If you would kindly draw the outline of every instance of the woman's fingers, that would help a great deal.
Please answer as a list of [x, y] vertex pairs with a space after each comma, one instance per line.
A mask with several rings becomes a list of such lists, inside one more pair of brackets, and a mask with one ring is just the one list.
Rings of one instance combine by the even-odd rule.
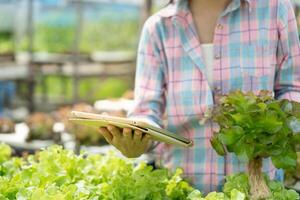
[[132, 140], [132, 129], [128, 128], [124, 128], [123, 131], [123, 136], [126, 138], [124, 139], [131, 140]]
[[144, 144], [149, 142], [151, 140], [151, 136], [147, 134], [144, 136], [143, 135], [142, 141]]
[[134, 131], [133, 139], [136, 141], [141, 141], [143, 134], [141, 131], [137, 130]]
[[122, 152], [128, 152], [123, 154], [129, 156], [136, 155], [140, 155], [140, 153], [144, 153], [144, 148], [145, 150], [148, 146], [151, 139], [151, 136], [147, 134], [143, 134], [142, 132], [138, 130], [134, 130], [130, 128], [125, 128], [121, 130], [117, 127], [110, 125], [109, 124], [106, 128], [102, 127], [100, 129], [100, 133], [103, 135], [107, 142], [113, 145], [117, 148]]
[[113, 138], [118, 138], [122, 137], [120, 130], [116, 127], [111, 125], [108, 125], [107, 128], [113, 136]]
[[121, 151], [123, 155], [130, 158], [134, 158], [138, 157], [144, 153], [149, 148], [151, 144], [150, 142], [151, 138], [149, 134], [144, 134], [140, 131], [131, 129], [132, 128], [123, 128], [123, 130], [119, 129], [119, 128], [112, 125], [108, 125], [107, 127], [101, 127], [100, 126], [99, 131], [103, 136], [106, 140], [107, 142], [114, 146]]
[[101, 134], [105, 138], [108, 143], [111, 143], [113, 138], [113, 136], [107, 129], [107, 128], [100, 127], [99, 130]]

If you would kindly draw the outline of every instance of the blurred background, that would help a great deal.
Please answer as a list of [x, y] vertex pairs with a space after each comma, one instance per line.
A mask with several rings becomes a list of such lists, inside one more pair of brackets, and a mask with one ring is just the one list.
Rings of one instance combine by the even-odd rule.
[[[71, 110], [75, 110], [98, 113], [104, 112], [118, 116], [126, 116], [127, 111], [132, 107], [135, 69], [136, 53], [140, 32], [144, 21], [153, 13], [166, 5], [168, 0], [12, 0], [0, 0], [0, 142], [4, 142], [12, 146], [15, 150], [15, 154], [23, 156], [55, 143], [78, 152], [83, 149], [98, 153], [105, 153], [111, 148], [97, 132], [96, 130], [68, 123], [68, 117]], [[300, 28], [300, 1], [293, 1], [298, 22]], [[286, 184], [294, 185], [300, 175], [290, 174]]]
[[95, 130], [69, 124], [67, 119], [71, 110], [78, 110], [97, 113], [104, 112], [119, 116], [124, 116], [132, 104], [134, 81], [136, 53], [140, 31], [145, 20], [156, 10], [166, 5], [166, 1], [142, 0], [0, 0], [0, 141], [9, 143], [21, 152], [25, 150], [31, 151], [55, 143], [64, 144], [79, 151], [84, 145], [88, 146], [106, 144]]
[[67, 104], [82, 101], [92, 103], [100, 99], [121, 97], [124, 92], [133, 88], [133, 77], [135, 65], [135, 54], [138, 42], [140, 30], [144, 21], [152, 11], [159, 8], [164, 2], [136, 0], [0, 0], [0, 57], [1, 61], [0, 90], [0, 115], [9, 115], [7, 108], [14, 108], [24, 105], [30, 112], [38, 110], [51, 110], [61, 104]]

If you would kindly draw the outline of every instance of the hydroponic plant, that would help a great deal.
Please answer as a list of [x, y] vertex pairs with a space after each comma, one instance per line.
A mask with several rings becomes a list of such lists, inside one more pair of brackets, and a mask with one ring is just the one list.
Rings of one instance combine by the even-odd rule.
[[271, 158], [275, 167], [287, 170], [295, 170], [297, 157], [296, 149], [300, 142], [300, 103], [284, 100], [275, 100], [269, 92], [265, 91], [261, 91], [259, 95], [256, 95], [251, 92], [245, 93], [238, 91], [234, 91], [220, 99], [213, 112], [213, 120], [219, 124], [219, 130], [210, 141], [212, 145], [219, 155], [225, 156], [226, 152], [231, 152], [237, 155], [238, 159], [247, 163], [248, 169], [248, 177], [242, 174], [227, 178], [227, 183], [225, 184], [224, 191], [231, 190], [235, 188], [246, 194], [248, 198], [252, 200], [265, 199], [272, 199], [276, 200], [280, 199], [291, 200], [300, 199], [295, 191], [290, 190], [286, 190], [276, 182], [272, 182], [265, 177], [262, 171], [262, 162], [264, 158]]

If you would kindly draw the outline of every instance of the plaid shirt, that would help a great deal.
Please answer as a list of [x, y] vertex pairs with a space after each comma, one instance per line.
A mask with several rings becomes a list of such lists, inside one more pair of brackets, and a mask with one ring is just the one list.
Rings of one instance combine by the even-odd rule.
[[[172, 168], [180, 167], [184, 169], [186, 177], [200, 189], [205, 192], [221, 189], [226, 174], [245, 170], [244, 164], [240, 163], [235, 156], [229, 155], [225, 158], [217, 155], [211, 146], [210, 139], [217, 126], [210, 121], [199, 123], [207, 110], [214, 104], [214, 96], [218, 94], [225, 94], [232, 90], [252, 91], [267, 90], [274, 91], [276, 98], [286, 98], [291, 100], [300, 101], [300, 53], [298, 35], [294, 12], [290, 0], [233, 0], [220, 17], [214, 33], [214, 42], [213, 88], [210, 88], [204, 72], [205, 68], [201, 53], [201, 45], [198, 38], [191, 13], [188, 6], [187, 0], [179, 0], [176, 4], [168, 6], [147, 20], [142, 33], [138, 53], [135, 93], [136, 104], [134, 110], [128, 116], [145, 118], [163, 126], [162, 117], [166, 112], [167, 124], [166, 128], [175, 133], [180, 134], [194, 141], [194, 146], [190, 148], [182, 148], [161, 143], [156, 149], [158, 160], [165, 166]], [[270, 161], [265, 159], [264, 170], [274, 178], [275, 170]]]

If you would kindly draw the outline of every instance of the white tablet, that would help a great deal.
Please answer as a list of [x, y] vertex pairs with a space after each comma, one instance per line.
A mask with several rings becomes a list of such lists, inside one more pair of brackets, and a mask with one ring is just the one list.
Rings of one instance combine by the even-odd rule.
[[83, 125], [92, 126], [97, 128], [101, 127], [105, 127], [108, 125], [113, 125], [121, 128], [125, 128], [125, 127], [134, 129], [150, 135], [154, 141], [155, 140], [169, 144], [176, 145], [184, 147], [190, 147], [194, 144], [191, 140], [170, 132], [164, 129], [158, 128], [141, 121], [134, 119], [134, 120], [126, 118], [116, 117], [107, 115], [103, 115], [88, 113], [84, 112], [72, 111], [70, 121]]

